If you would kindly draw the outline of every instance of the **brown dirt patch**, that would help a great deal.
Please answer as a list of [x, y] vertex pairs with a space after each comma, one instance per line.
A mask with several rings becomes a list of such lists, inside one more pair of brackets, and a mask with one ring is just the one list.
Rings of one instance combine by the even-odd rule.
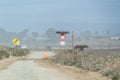
[[11, 58], [7, 58], [2, 60], [0, 60], [0, 71], [4, 69], [7, 69], [9, 65], [16, 61], [20, 60], [22, 58], [12, 57]]

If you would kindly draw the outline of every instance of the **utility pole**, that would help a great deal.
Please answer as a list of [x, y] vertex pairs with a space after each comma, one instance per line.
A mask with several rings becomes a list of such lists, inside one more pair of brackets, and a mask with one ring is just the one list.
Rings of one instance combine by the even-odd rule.
[[74, 50], [74, 32], [72, 30], [72, 60], [74, 63], [74, 55], [75, 57]]

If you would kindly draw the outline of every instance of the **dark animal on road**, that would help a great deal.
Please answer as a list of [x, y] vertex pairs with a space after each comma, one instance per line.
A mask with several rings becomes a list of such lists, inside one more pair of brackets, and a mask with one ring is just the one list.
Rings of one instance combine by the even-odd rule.
[[84, 48], [88, 48], [88, 45], [77, 45], [73, 48], [75, 49], [79, 49], [80, 51], [84, 51]]

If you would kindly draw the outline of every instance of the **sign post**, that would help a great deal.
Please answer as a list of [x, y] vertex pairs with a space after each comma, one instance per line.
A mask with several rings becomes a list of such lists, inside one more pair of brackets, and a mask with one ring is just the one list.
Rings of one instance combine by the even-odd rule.
[[64, 39], [66, 38], [66, 34], [69, 34], [69, 32], [65, 31], [57, 31], [56, 34], [59, 34], [61, 40], [60, 44], [62, 47], [62, 53], [63, 65], [64, 63], [64, 56], [63, 56], [65, 48], [65, 43]]
[[[16, 46], [19, 46], [20, 45], [20, 41], [16, 38], [13, 38], [12, 42], [14, 45], [13, 53], [14, 52], [16, 52], [16, 48], [15, 50]], [[11, 53], [10, 56], [12, 55]]]
[[73, 53], [75, 53], [74, 48], [74, 32], [72, 30], [72, 62], [74, 62], [74, 58], [75, 54]]

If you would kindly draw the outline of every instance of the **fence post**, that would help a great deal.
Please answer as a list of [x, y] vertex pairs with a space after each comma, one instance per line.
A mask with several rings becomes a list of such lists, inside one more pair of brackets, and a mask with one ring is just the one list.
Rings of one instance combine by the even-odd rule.
[[74, 62], [75, 55], [74, 52], [74, 32], [72, 30], [72, 62]]

